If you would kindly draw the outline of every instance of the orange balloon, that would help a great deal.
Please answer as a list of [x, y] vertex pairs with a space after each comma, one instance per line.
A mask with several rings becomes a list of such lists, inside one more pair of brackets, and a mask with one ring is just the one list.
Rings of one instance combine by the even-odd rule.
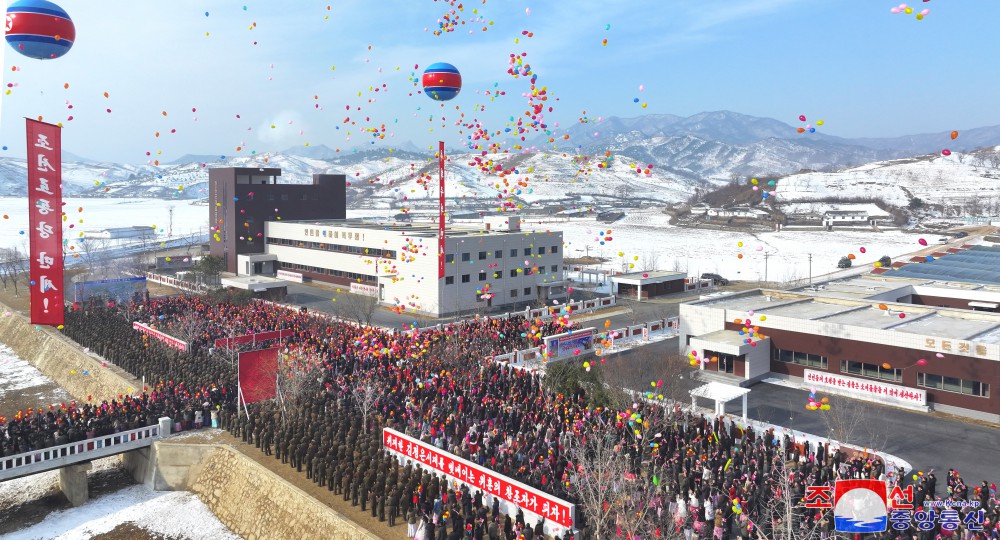
[[797, 128], [797, 132], [800, 133], [804, 133], [805, 129], [800, 127], [801, 128]]
[[853, 254], [849, 254], [847, 255], [848, 259], [852, 260], [856, 259], [856, 256]]
[[829, 401], [828, 397], [823, 397], [821, 400], [822, 403], [827, 404]]
[[881, 310], [886, 310], [889, 308], [884, 304], [878, 304], [878, 308]]
[[739, 254], [737, 255], [738, 259], [742, 259], [743, 258], [743, 254]]
[[882, 366], [883, 369], [891, 369], [891, 365], [888, 363], [883, 363]]
[[951, 139], [954, 140], [958, 137], [959, 133], [958, 131], [952, 131], [950, 135]]

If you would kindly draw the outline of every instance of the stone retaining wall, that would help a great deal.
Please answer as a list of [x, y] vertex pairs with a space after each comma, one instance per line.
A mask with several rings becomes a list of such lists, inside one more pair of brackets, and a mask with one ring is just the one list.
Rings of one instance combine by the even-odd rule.
[[0, 303], [0, 341], [8, 346], [18, 355], [66, 390], [77, 402], [86, 403], [88, 395], [95, 402], [117, 399], [119, 395], [142, 393], [142, 383], [113, 365], [101, 366], [101, 360], [97, 355], [89, 354], [79, 345], [60, 333], [57, 329], [46, 326], [36, 327], [30, 323], [29, 319]]
[[[201, 460], [199, 473], [188, 489], [197, 494], [219, 520], [237, 534], [248, 540], [300, 540], [314, 538], [326, 538], [360, 540], [377, 540], [379, 537], [367, 531], [337, 512], [324, 505], [287, 481], [231, 447], [223, 445], [212, 445], [214, 449]], [[157, 443], [158, 450], [173, 445]]]

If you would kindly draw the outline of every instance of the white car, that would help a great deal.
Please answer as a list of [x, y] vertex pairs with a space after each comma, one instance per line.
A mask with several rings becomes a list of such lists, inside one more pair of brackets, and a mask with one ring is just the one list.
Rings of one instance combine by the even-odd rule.
[[949, 239], [944, 237], [940, 238], [937, 241], [938, 244], [947, 244], [949, 241]]

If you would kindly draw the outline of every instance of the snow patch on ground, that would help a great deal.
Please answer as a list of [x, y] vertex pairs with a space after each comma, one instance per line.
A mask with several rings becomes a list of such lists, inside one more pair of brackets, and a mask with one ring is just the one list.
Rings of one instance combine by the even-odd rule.
[[41, 522], [23, 530], [3, 536], [3, 540], [29, 540], [42, 539], [65, 540], [83, 540], [107, 532], [124, 523], [133, 523], [138, 527], [170, 537], [181, 537], [187, 540], [236, 540], [240, 538], [223, 525], [195, 495], [187, 492], [157, 492], [144, 485], [136, 485], [90, 501], [80, 507], [54, 512]]

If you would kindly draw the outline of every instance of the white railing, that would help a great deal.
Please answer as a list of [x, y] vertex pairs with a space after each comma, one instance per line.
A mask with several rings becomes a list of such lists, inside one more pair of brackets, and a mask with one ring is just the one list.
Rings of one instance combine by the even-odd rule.
[[75, 442], [26, 452], [14, 455], [0, 457], [0, 481], [9, 480], [36, 473], [59, 468], [76, 463], [113, 455], [144, 447], [150, 446], [153, 440], [160, 438], [160, 425], [153, 425], [122, 432], [90, 438]]
[[212, 289], [207, 284], [201, 283], [196, 284], [184, 281], [173, 277], [157, 274], [150, 272], [146, 272], [145, 275], [147, 281], [155, 282], [189, 292], [196, 293], [202, 293]]

